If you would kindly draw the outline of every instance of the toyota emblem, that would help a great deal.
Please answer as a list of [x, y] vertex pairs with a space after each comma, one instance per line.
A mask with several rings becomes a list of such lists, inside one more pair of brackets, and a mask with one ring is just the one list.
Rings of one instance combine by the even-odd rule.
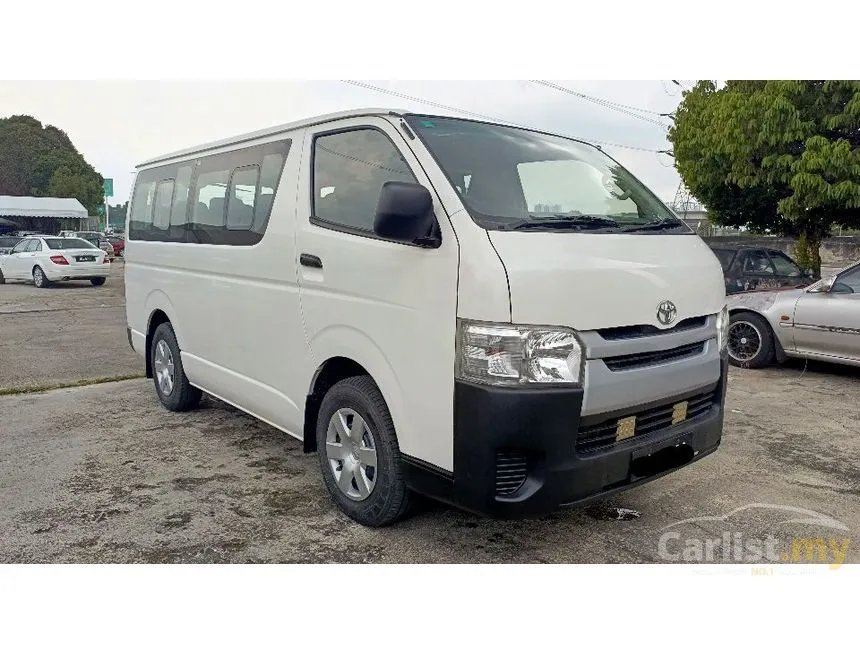
[[657, 320], [664, 325], [669, 325], [677, 318], [677, 309], [673, 302], [667, 300], [660, 303], [657, 308]]

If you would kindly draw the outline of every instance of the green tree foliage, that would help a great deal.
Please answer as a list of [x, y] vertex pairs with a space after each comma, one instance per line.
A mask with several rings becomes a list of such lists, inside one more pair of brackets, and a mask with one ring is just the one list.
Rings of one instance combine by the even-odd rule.
[[802, 261], [808, 267], [820, 269], [820, 243], [834, 225], [860, 227], [860, 81], [730, 81], [718, 89], [712, 81], [701, 81], [685, 95], [669, 134], [674, 150], [677, 170], [693, 195], [707, 207], [714, 222], [726, 226], [746, 226], [753, 231], [797, 236], [801, 239]]
[[94, 170], [77, 150], [65, 132], [51, 125], [44, 126], [35, 118], [23, 115], [0, 119], [0, 194], [16, 196], [61, 197], [75, 197], [92, 215], [103, 201], [102, 176]]

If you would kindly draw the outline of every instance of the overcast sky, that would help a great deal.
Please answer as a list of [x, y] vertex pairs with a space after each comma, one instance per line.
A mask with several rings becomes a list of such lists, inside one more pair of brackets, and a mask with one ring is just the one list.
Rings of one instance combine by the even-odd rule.
[[[135, 165], [151, 157], [204, 142], [323, 113], [361, 107], [387, 107], [455, 114], [446, 110], [337, 81], [207, 81], [179, 81], [0, 81], [0, 117], [26, 113], [66, 131], [80, 152], [103, 176], [114, 178], [115, 196], [109, 201], [114, 204], [128, 200]], [[361, 81], [424, 100], [568, 135], [655, 150], [669, 149], [665, 128], [571, 95], [526, 81], [370, 81]], [[602, 99], [660, 113], [673, 112], [680, 100], [680, 88], [670, 81], [551, 81], [572, 90]], [[649, 152], [605, 146], [606, 150], [666, 201], [671, 201], [680, 182], [668, 156]], [[646, 112], [636, 112], [647, 117], [666, 121]], [[689, 87], [694, 81], [680, 81]]]

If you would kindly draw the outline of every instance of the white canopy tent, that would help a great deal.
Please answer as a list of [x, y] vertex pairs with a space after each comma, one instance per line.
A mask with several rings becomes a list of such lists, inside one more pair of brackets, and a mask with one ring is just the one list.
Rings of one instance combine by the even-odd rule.
[[[3, 228], [13, 228], [17, 230], [31, 230], [46, 233], [56, 233], [62, 228], [71, 224], [68, 220], [88, 220], [88, 212], [76, 198], [35, 197], [15, 196], [0, 196], [0, 218], [3, 222]], [[78, 223], [74, 228], [80, 228]]]

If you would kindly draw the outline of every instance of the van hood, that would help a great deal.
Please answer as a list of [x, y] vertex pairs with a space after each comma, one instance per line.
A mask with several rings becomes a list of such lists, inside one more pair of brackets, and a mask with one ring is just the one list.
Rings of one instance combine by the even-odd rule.
[[671, 301], [677, 309], [677, 317], [669, 327], [686, 318], [719, 312], [725, 304], [725, 286], [721, 264], [698, 235], [641, 235], [538, 232], [488, 231], [489, 237], [507, 271], [511, 302], [511, 319], [512, 323], [568, 326], [582, 331], [613, 327], [648, 324], [663, 328], [656, 318], [658, 306], [663, 301]]

